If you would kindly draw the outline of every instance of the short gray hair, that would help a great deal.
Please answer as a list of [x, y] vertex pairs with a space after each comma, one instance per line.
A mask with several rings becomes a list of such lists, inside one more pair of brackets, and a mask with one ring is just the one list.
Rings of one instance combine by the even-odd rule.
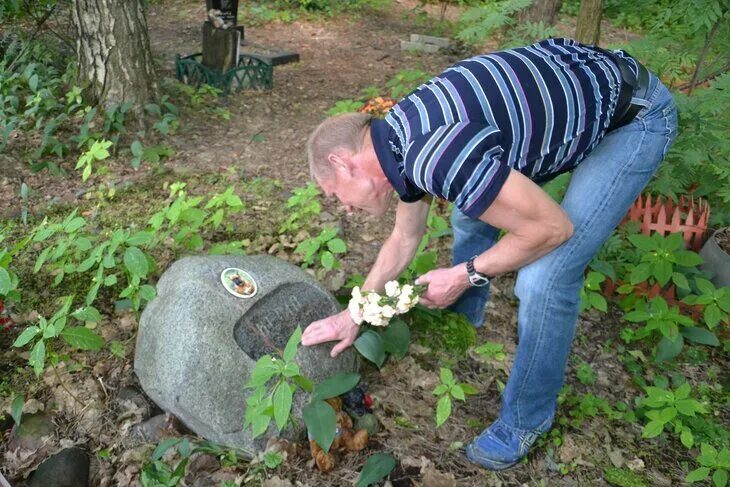
[[339, 151], [346, 151], [352, 153], [359, 153], [363, 147], [365, 132], [373, 119], [373, 115], [362, 113], [345, 113], [325, 119], [310, 135], [307, 145], [307, 151], [311, 177], [316, 180], [329, 180], [332, 176], [331, 166], [328, 160], [328, 156]]

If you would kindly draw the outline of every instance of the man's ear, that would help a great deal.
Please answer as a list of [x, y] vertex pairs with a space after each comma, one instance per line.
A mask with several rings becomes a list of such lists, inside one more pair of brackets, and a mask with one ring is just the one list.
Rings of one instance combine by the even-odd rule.
[[328, 161], [332, 168], [337, 171], [345, 171], [346, 174], [350, 174], [352, 170], [351, 165], [352, 164], [349, 158], [344, 157], [340, 154], [334, 153], [328, 154]]

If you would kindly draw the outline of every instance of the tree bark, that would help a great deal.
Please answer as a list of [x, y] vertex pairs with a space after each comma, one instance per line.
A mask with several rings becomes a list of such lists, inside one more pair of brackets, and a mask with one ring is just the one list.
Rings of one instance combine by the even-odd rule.
[[581, 6], [577, 22], [576, 33], [576, 38], [579, 42], [587, 44], [598, 44], [600, 37], [600, 26], [603, 12], [604, 0], [581, 0]]
[[518, 16], [518, 21], [521, 23], [528, 22], [539, 23], [541, 20], [545, 26], [553, 26], [555, 23], [557, 15], [562, 5], [562, 0], [534, 0], [530, 6], [520, 12]]
[[143, 0], [74, 0], [72, 8], [73, 20], [77, 33], [76, 45], [79, 68], [79, 79], [83, 86], [88, 86], [87, 93], [93, 101], [106, 108], [128, 102], [132, 103], [132, 110], [140, 113], [143, 105], [155, 97], [157, 89], [144, 9]]

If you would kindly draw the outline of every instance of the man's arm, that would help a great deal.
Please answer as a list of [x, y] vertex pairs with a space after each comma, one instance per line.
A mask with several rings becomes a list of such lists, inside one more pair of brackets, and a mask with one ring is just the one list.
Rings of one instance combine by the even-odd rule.
[[[426, 223], [431, 201], [430, 196], [413, 203], [399, 202], [396, 211], [395, 225], [390, 235], [381, 248], [374, 264], [362, 289], [371, 290], [379, 290], [390, 280], [396, 279], [411, 261], [417, 249], [426, 228]], [[305, 347], [325, 342], [339, 340], [330, 353], [333, 358], [352, 344], [357, 336], [360, 326], [354, 323], [347, 309], [339, 313], [324, 319], [311, 323], [304, 331], [301, 342]]]
[[379, 290], [383, 288], [386, 282], [396, 279], [409, 264], [414, 256], [426, 229], [427, 219], [432, 197], [427, 195], [421, 200], [411, 203], [406, 203], [399, 201], [396, 211], [395, 225], [390, 235], [383, 244], [363, 286], [363, 290]]
[[[481, 220], [495, 227], [504, 229], [508, 232], [492, 247], [474, 259], [474, 266], [477, 271], [492, 276], [518, 269], [543, 256], [559, 246], [573, 235], [573, 226], [565, 211], [537, 185], [528, 178], [517, 171], [512, 170], [494, 201], [481, 216]], [[453, 303], [470, 286], [466, 265], [462, 263], [453, 267], [434, 270], [420, 277], [416, 283], [428, 285], [428, 290], [419, 298], [422, 304], [432, 307], [446, 307]]]

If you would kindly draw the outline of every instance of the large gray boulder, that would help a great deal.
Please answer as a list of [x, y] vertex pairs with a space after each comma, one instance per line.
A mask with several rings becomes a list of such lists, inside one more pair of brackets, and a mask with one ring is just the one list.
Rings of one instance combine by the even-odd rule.
[[[173, 414], [191, 429], [208, 440], [252, 454], [264, 448], [267, 438], [276, 433], [273, 425], [263, 437], [252, 440], [249, 428], [242, 429], [247, 396], [252, 391], [243, 389], [257, 360], [277, 348], [282, 350], [297, 325], [303, 329], [313, 321], [331, 315], [340, 309], [335, 298], [301, 269], [279, 259], [267, 256], [206, 256], [184, 258], [174, 263], [161, 277], [157, 286], [157, 297], [147, 305], [140, 320], [135, 355], [135, 371], [145, 392], [164, 410]], [[354, 372], [357, 367], [357, 357], [351, 349], [333, 359], [329, 356], [331, 343], [313, 347], [300, 346], [296, 359], [303, 375], [316, 382], [341, 372]], [[224, 287], [220, 274], [227, 268], [242, 269], [254, 278], [257, 288], [252, 297], [238, 297]], [[307, 397], [299, 392], [294, 402], [294, 415], [299, 418]], [[300, 432], [289, 429], [286, 436], [290, 437]]]

